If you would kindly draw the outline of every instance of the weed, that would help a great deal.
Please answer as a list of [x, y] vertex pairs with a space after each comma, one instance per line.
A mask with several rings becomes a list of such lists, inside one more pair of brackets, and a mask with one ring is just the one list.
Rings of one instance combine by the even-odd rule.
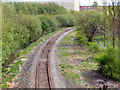
[[81, 85], [82, 84], [82, 80], [80, 79], [80, 75], [74, 71], [78, 71], [82, 73], [83, 71], [88, 70], [95, 70], [97, 69], [97, 65], [96, 61], [95, 63], [93, 59], [89, 60], [88, 55], [88, 49], [85, 48], [87, 47], [82, 47], [78, 46], [79, 44], [78, 45], [76, 38], [75, 40], [76, 31], [72, 31], [74, 32], [71, 32], [64, 37], [61, 42], [58, 48], [59, 53], [58, 51], [58, 53], [60, 61], [60, 65], [59, 66], [61, 67], [61, 71], [62, 75], [66, 77], [66, 79], [72, 80], [72, 81], [77, 83]]

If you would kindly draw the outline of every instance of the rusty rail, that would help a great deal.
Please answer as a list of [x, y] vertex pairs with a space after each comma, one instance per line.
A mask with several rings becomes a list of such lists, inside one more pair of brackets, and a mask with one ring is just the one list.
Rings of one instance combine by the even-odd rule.
[[[36, 69], [36, 76], [35, 87], [38, 88], [49, 88], [51, 90], [53, 88], [50, 72], [50, 64], [49, 66], [50, 58], [50, 52], [54, 43], [55, 43], [58, 38], [68, 31], [72, 29], [72, 28], [65, 30], [61, 32], [49, 40], [43, 48], [40, 53], [40, 60], [38, 62]], [[47, 59], [46, 62], [47, 63], [43, 65], [46, 65], [44, 71], [46, 70], [46, 73], [44, 73], [45, 75], [43, 76], [47, 76], [47, 81], [45, 81], [45, 80], [41, 82], [41, 80], [40, 82], [41, 78], [45, 78], [39, 75], [44, 74], [40, 72], [42, 72], [41, 67], [42, 65], [41, 60], [46, 58]], [[41, 86], [41, 83], [43, 83], [43, 86]], [[47, 83], [49, 84], [46, 84]]]

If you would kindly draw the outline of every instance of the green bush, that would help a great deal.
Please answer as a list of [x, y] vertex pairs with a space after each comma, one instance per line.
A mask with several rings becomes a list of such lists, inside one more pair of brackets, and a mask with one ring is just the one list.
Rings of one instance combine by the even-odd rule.
[[118, 60], [118, 50], [114, 49], [111, 47], [106, 50], [104, 51], [106, 52], [102, 52], [101, 54], [101, 52], [97, 54], [94, 56], [99, 65], [99, 70], [103, 73], [118, 80], [120, 80], [120, 71], [119, 73], [120, 69], [120, 64]]
[[77, 30], [76, 37], [77, 38], [79, 43], [81, 46], [86, 45], [87, 45], [87, 39], [82, 31]]
[[101, 48], [100, 45], [98, 43], [94, 42], [89, 42], [88, 45], [89, 43], [88, 48], [89, 50], [94, 53], [103, 52], [105, 50], [102, 46]]

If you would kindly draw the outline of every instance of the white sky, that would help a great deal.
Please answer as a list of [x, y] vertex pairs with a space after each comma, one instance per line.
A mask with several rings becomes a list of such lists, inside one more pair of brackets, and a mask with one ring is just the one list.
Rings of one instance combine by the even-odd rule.
[[[99, 6], [100, 5], [101, 6], [102, 5], [102, 0], [76, 0], [76, 1], [80, 1], [80, 3], [81, 5], [92, 5], [94, 1], [97, 1]], [[18, 2], [19, 1], [19, 2], [24, 2], [24, 1], [26, 2], [26, 1], [55, 1], [55, 0], [2, 0], [4, 3], [5, 1], [9, 1], [9, 2]], [[107, 0], [108, 3], [112, 0]], [[70, 1], [70, 0], [66, 0], [66, 1]], [[59, 0], [59, 1], [62, 1], [62, 0]], [[63, 0], [64, 1], [64, 0]]]

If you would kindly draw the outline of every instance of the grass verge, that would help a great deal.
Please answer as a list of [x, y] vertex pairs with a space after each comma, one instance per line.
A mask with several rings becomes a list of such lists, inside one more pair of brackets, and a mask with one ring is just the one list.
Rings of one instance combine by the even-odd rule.
[[78, 43], [76, 39], [76, 31], [73, 31], [71, 32], [64, 37], [60, 43], [59, 47], [58, 48], [58, 55], [60, 60], [60, 64], [59, 65], [61, 68], [61, 74], [67, 79], [71, 80], [78, 85], [82, 87], [90, 87], [90, 85], [88, 85], [87, 80], [88, 79], [84, 79], [83, 75], [82, 77], [82, 74], [88, 72], [86, 71], [97, 70], [98, 66], [97, 65], [98, 63], [94, 60], [92, 58], [92, 53], [86, 48], [88, 47], [83, 46], [81, 47]]

